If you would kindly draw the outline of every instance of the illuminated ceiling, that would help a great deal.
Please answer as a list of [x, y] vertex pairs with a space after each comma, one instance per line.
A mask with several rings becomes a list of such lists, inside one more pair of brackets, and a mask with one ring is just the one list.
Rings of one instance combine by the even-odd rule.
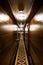
[[[33, 5], [31, 5], [31, 3], [30, 3], [30, 6], [32, 6], [30, 14], [29, 14], [28, 19], [26, 20], [25, 26], [27, 23], [30, 23], [30, 22], [34, 16], [41, 7], [41, 6], [43, 6], [43, 0], [34, 0]], [[11, 18], [12, 19], [14, 24], [19, 25], [17, 24], [17, 20], [15, 19], [14, 15], [13, 15], [12, 8], [8, 0], [0, 0], [0, 5], [3, 9]], [[18, 0], [19, 4], [18, 4], [18, 10], [15, 11], [21, 11], [22, 10], [22, 11], [25, 11], [27, 13], [28, 12], [28, 9], [27, 6], [28, 4], [26, 3], [27, 0], [24, 2], [25, 4], [24, 6], [23, 3], [21, 3], [21, 0], [20, 0], [20, 2]], [[20, 8], [19, 5], [22, 7]], [[22, 4], [20, 5], [20, 3]], [[10, 0], [12, 2], [13, 0], [12, 1]], [[25, 5], [27, 5], [25, 6]], [[22, 9], [22, 8], [24, 8]], [[14, 1], [15, 1], [15, 0]], [[28, 0], [29, 1], [29, 0]], [[30, 1], [31, 1], [31, 0]], [[22, 6], [21, 6], [22, 5]], [[15, 8], [16, 9], [16, 8]], [[29, 9], [30, 9], [30, 8]], [[26, 10], [27, 9], [27, 10]]]

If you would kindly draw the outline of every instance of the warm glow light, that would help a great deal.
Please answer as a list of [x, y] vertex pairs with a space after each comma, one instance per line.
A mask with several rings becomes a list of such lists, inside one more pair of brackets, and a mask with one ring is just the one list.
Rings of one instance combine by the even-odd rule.
[[5, 14], [1, 13], [0, 14], [0, 22], [5, 22], [9, 20], [9, 16]]
[[21, 22], [19, 26], [21, 28], [23, 28], [24, 26]]
[[32, 25], [30, 25], [30, 31], [34, 31], [38, 30], [41, 26], [36, 24]]
[[27, 32], [28, 31], [28, 27], [26, 25], [25, 31]]
[[[15, 14], [15, 18], [18, 20], [22, 21], [27, 19], [28, 15], [27, 17], [27, 14], [23, 13], [25, 12], [20, 11], [19, 12]], [[13, 12], [13, 14], [14, 14], [14, 13]]]
[[[20, 28], [19, 29], [17, 25], [2, 25], [0, 28], [1, 29], [7, 31], [18, 31], [16, 30], [21, 31], [23, 31], [23, 28], [22, 27]], [[29, 30], [32, 31], [36, 31], [42, 29], [43, 29], [43, 25], [33, 24], [35, 25], [30, 25], [30, 26]], [[25, 31], [27, 32], [28, 31], [28, 27], [26, 25]]]
[[37, 14], [34, 18], [36, 21], [40, 21], [43, 22], [43, 13], [39, 13], [41, 14]]
[[17, 31], [18, 27], [15, 25], [2, 25], [1, 28], [2, 30], [9, 31]]

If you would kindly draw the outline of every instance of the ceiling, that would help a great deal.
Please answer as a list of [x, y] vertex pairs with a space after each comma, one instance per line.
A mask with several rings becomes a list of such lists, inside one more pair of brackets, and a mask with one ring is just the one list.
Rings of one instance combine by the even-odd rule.
[[[43, 5], [43, 0], [34, 0], [31, 10], [31, 11], [25, 23], [25, 27], [27, 23], [30, 23], [30, 22], [35, 15]], [[19, 25], [17, 24], [17, 20], [15, 18], [12, 11], [11, 6], [10, 7], [9, 0], [0, 0], [0, 6], [10, 17], [13, 20], [13, 24]], [[18, 7], [20, 11], [22, 9], [22, 10], [24, 10], [24, 5], [21, 3], [21, 5], [20, 5], [20, 2], [18, 6], [20, 5], [20, 7]], [[21, 5], [23, 5], [23, 7]], [[10, 0], [12, 2], [13, 0], [12, 1]], [[26, 4], [26, 5], [28, 5]], [[21, 9], [20, 8], [21, 7]]]

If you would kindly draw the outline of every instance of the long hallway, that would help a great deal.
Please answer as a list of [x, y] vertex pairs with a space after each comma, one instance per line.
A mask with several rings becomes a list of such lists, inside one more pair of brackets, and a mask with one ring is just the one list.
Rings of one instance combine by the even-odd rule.
[[43, 65], [43, 0], [0, 0], [0, 65]]
[[26, 51], [23, 38], [22, 32], [21, 34], [19, 44], [18, 52], [17, 53], [16, 60], [14, 65], [29, 65], [28, 62]]

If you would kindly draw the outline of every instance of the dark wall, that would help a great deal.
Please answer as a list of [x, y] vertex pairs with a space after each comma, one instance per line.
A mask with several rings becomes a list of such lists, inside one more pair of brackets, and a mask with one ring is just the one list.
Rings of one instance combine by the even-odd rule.
[[9, 65], [11, 62], [11, 65], [13, 61], [11, 60], [15, 60], [13, 58], [13, 55], [15, 57], [17, 50], [17, 48], [18, 44], [16, 40], [17, 36], [14, 32], [12, 32], [0, 31], [0, 65]]
[[[40, 29], [36, 31], [31, 32], [33, 31], [30, 32], [30, 36], [29, 40], [30, 38], [30, 44], [29, 42], [30, 46], [30, 53], [32, 57], [35, 64], [36, 65], [43, 65], [43, 28], [41, 31]], [[29, 52], [29, 51], [28, 50], [28, 52]]]

